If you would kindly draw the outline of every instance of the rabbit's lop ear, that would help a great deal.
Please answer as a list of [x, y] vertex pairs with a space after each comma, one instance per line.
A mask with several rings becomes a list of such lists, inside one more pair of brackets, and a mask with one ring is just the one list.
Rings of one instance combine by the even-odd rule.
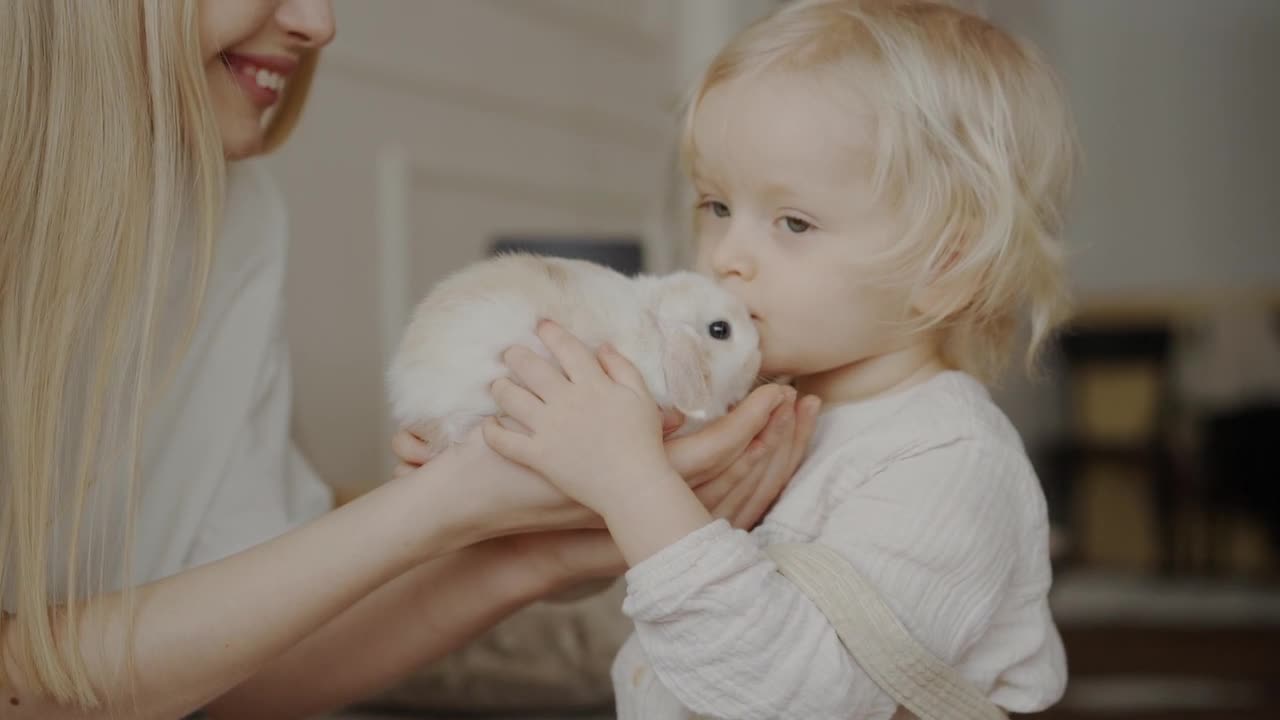
[[708, 416], [712, 398], [710, 383], [710, 369], [705, 346], [689, 327], [681, 325], [676, 327], [667, 326], [663, 328], [662, 364], [669, 395], [673, 405], [690, 419], [701, 420]]

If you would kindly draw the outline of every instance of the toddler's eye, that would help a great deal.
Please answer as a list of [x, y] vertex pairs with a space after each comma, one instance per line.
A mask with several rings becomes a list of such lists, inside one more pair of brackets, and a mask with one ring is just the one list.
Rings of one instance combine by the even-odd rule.
[[719, 201], [707, 201], [702, 204], [703, 208], [711, 211], [716, 217], [723, 218], [730, 216], [729, 208], [723, 203]]
[[804, 220], [791, 216], [787, 216], [785, 219], [787, 229], [794, 233], [800, 234], [812, 229], [812, 224]]
[[711, 323], [708, 327], [708, 331], [713, 339], [721, 340], [725, 340], [729, 338], [731, 334], [731, 325], [726, 321], [718, 320]]

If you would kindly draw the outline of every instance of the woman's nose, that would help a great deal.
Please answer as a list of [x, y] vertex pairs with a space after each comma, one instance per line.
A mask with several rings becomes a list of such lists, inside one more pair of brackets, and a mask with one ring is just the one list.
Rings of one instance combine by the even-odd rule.
[[277, 20], [285, 31], [296, 41], [304, 47], [311, 49], [317, 49], [325, 46], [334, 38], [336, 31], [335, 20], [331, 0], [285, 0], [277, 12]]

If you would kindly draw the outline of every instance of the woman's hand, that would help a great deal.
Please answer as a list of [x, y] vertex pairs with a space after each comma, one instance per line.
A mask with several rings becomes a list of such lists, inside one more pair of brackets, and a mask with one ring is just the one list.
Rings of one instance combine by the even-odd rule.
[[439, 482], [457, 483], [462, 491], [449, 494], [450, 512], [463, 545], [495, 537], [522, 532], [605, 527], [598, 514], [569, 497], [535, 471], [503, 458], [490, 448], [477, 427], [463, 441], [437, 454], [425, 465], [420, 465], [424, 446], [420, 439], [404, 430], [397, 434], [393, 446], [401, 460], [394, 472], [394, 482], [414, 484], [421, 481], [428, 490], [439, 493]]
[[[728, 519], [734, 527], [748, 530], [756, 526], [784, 489], [805, 458], [816, 424], [821, 402], [814, 395], [798, 400], [794, 388], [766, 385], [758, 388], [728, 414], [690, 435], [668, 441], [665, 445], [671, 464], [686, 480], [713, 516]], [[775, 406], [775, 393], [780, 391], [782, 398]], [[761, 427], [758, 418], [765, 418]]]

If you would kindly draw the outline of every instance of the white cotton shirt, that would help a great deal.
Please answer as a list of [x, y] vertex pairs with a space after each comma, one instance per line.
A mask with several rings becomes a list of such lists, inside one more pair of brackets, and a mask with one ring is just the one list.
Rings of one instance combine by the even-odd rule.
[[961, 372], [945, 372], [909, 390], [864, 402], [830, 407], [820, 416], [811, 452], [763, 523], [749, 534], [716, 520], [629, 570], [624, 611], [635, 621], [635, 631], [614, 660], [613, 677], [619, 720], [671, 720], [701, 716], [738, 720], [891, 718], [895, 703], [860, 669], [816, 606], [776, 570], [761, 548], [778, 543], [815, 542], [835, 549], [872, 583], [912, 636], [1006, 710], [1022, 713], [1040, 710], [1059, 700], [1066, 685], [1066, 657], [1046, 599], [1051, 584], [1046, 503], [1017, 433], [978, 381]]
[[[284, 275], [288, 229], [282, 196], [264, 168], [254, 160], [229, 164], [224, 211], [204, 305], [194, 336], [174, 378], [145, 421], [141, 452], [132, 575], [135, 585], [156, 580], [190, 567], [222, 558], [269, 539], [330, 509], [333, 495], [295, 448], [290, 437], [291, 394], [289, 361], [282, 323]], [[55, 599], [64, 595], [65, 556], [55, 551], [50, 558], [50, 586]], [[120, 547], [106, 548], [108, 573], [116, 568]], [[4, 609], [13, 609], [13, 587], [5, 587]], [[111, 520], [123, 527], [123, 511], [111, 512]], [[89, 551], [87, 538], [81, 541], [81, 557]], [[107, 588], [120, 586], [118, 576]]]

